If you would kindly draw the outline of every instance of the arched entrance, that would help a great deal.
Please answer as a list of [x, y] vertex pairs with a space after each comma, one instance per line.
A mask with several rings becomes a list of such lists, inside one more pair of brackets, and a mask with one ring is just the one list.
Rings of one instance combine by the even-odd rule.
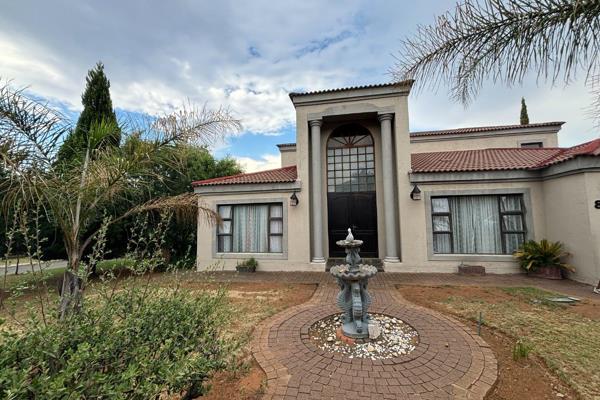
[[363, 257], [378, 258], [376, 194], [375, 185], [375, 159], [373, 138], [368, 130], [359, 124], [348, 124], [336, 128], [328, 139], [327, 146], [328, 235], [329, 257], [344, 257], [345, 253], [334, 242], [346, 238], [348, 226], [352, 228], [356, 238], [365, 241], [360, 251]]

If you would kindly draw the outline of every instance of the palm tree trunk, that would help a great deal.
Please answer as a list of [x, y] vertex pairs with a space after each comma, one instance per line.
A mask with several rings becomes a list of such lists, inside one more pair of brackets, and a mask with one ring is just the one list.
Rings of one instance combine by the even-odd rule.
[[[72, 236], [70, 243], [67, 247], [69, 261], [67, 269], [63, 276], [62, 286], [60, 292], [60, 298], [59, 315], [61, 319], [67, 318], [70, 314], [79, 312], [82, 306], [83, 288], [83, 281], [78, 274], [82, 251], [80, 244], [80, 233], [79, 235], [81, 210], [82, 204], [81, 193], [79, 193], [76, 204]], [[90, 156], [89, 142], [85, 156], [84, 163], [81, 174], [80, 189], [85, 186], [86, 182]]]

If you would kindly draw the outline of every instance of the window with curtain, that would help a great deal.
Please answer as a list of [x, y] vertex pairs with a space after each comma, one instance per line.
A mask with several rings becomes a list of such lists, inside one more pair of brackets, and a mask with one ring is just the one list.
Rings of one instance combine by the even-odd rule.
[[218, 206], [218, 212], [222, 220], [217, 229], [217, 240], [218, 252], [233, 253], [283, 253], [283, 203], [273, 203], [271, 204], [258, 204], [224, 205]]
[[458, 196], [432, 197], [431, 201], [432, 215], [433, 251], [438, 254], [512, 254], [524, 241], [526, 237], [526, 230], [524, 220], [524, 209], [522, 195], [482, 195], [478, 196]]

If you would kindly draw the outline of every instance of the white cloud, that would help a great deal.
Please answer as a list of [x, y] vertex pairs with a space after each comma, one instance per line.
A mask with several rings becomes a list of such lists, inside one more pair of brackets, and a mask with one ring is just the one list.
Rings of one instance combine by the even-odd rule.
[[234, 157], [243, 167], [245, 172], [253, 172], [266, 170], [280, 168], [281, 164], [280, 155], [278, 154], [264, 154], [258, 159], [247, 157]]
[[[288, 97], [288, 92], [305, 89], [314, 90], [389, 81], [387, 70], [395, 62], [391, 56], [399, 46], [399, 39], [411, 34], [418, 23], [432, 23], [433, 17], [451, 8], [456, 1], [417, 2], [410, 7], [379, 0], [362, 0], [322, 2], [317, 0], [296, 1], [206, 2], [175, 1], [149, 4], [143, 0], [94, 2], [90, 0], [41, 2], [22, 0], [3, 4], [0, 20], [0, 77], [14, 79], [16, 85], [29, 85], [32, 91], [46, 98], [60, 100], [73, 109], [79, 109], [86, 71], [98, 60], [105, 62], [115, 108], [158, 114], [169, 112], [187, 99], [210, 106], [229, 106], [242, 121], [246, 132], [273, 136], [295, 121], [295, 111]], [[560, 142], [565, 145], [593, 138], [596, 132], [584, 109], [590, 99], [584, 86], [577, 82], [565, 90], [530, 86], [508, 89], [487, 85], [471, 107], [466, 110], [459, 104], [451, 103], [443, 91], [436, 94], [426, 91], [410, 98], [411, 129], [443, 128], [472, 125], [513, 123], [518, 117], [518, 103], [521, 96], [526, 96], [532, 121], [567, 120]], [[28, 12], [34, 6], [36, 13]]]

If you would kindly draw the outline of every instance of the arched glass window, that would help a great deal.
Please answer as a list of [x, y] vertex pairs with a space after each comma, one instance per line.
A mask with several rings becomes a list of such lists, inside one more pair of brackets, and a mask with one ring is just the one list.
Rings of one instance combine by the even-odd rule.
[[329, 139], [327, 145], [327, 176], [328, 192], [366, 192], [375, 191], [375, 172], [373, 139], [368, 130], [358, 124], [348, 124], [335, 129]]

